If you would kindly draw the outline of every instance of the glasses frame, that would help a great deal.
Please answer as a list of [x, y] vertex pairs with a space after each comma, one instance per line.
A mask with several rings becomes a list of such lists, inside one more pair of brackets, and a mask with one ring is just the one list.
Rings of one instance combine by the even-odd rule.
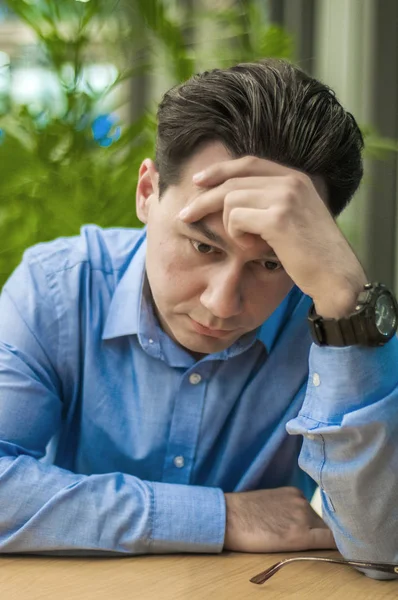
[[250, 579], [250, 582], [257, 584], [262, 584], [269, 579], [284, 566], [293, 562], [308, 561], [313, 561], [330, 563], [349, 566], [358, 568], [375, 570], [381, 572], [398, 575], [398, 564], [394, 563], [387, 563], [353, 560], [339, 559], [320, 557], [293, 557], [278, 562]]

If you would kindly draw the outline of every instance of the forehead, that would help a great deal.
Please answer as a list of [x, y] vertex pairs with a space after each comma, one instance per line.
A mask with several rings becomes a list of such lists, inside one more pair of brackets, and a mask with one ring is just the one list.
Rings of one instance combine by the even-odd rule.
[[[182, 208], [207, 191], [207, 189], [199, 187], [193, 183], [192, 176], [196, 173], [201, 171], [218, 162], [230, 160], [233, 158], [220, 142], [210, 143], [202, 148], [198, 149], [197, 153], [189, 159], [182, 169], [179, 183], [170, 186], [166, 192], [165, 196], [167, 196], [160, 204], [160, 209], [165, 212], [164, 217], [174, 220]], [[221, 213], [219, 219], [222, 225]]]
[[192, 176], [196, 173], [205, 169], [219, 162], [229, 161], [234, 158], [220, 142], [214, 141], [200, 146], [196, 152], [184, 165], [181, 172], [181, 185], [189, 185], [197, 190], [198, 188], [192, 184]]

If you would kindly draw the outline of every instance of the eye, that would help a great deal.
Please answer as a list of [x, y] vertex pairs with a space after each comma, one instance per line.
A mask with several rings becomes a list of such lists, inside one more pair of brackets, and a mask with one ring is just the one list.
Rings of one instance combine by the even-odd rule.
[[208, 244], [204, 243], [194, 240], [190, 240], [190, 242], [194, 248], [197, 252], [205, 255], [210, 254], [217, 252], [217, 249], [212, 246]]
[[267, 260], [262, 260], [264, 261], [258, 261], [258, 264], [268, 271], [277, 271], [284, 268], [280, 262], [279, 262]]

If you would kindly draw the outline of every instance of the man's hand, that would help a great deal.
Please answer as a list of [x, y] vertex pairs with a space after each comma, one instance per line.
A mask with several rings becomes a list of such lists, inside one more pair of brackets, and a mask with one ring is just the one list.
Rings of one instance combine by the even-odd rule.
[[227, 514], [227, 519], [224, 549], [233, 551], [266, 553], [275, 552], [297, 551], [312, 549], [337, 549], [332, 533], [321, 518], [317, 515], [298, 488], [290, 487], [281, 488], [238, 493], [225, 494]]
[[218, 163], [206, 169], [199, 180], [193, 178], [196, 185], [207, 189], [196, 197], [180, 214], [180, 218], [187, 222], [197, 221], [212, 213], [222, 211], [224, 228], [237, 244], [243, 247], [250, 245], [253, 235], [261, 236], [274, 251], [289, 276], [302, 291], [313, 299], [317, 313], [324, 317], [341, 318], [353, 312], [357, 297], [367, 280], [362, 267], [347, 241], [339, 229], [325, 203], [318, 193], [310, 177], [299, 171], [264, 159], [249, 156]]

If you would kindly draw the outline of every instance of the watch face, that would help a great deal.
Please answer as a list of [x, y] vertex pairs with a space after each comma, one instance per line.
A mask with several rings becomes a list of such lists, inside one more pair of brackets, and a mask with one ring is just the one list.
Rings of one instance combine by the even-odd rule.
[[380, 295], [376, 302], [375, 307], [376, 326], [379, 332], [383, 335], [390, 335], [392, 331], [396, 329], [397, 321], [397, 317], [396, 313], [395, 306], [393, 299], [388, 292]]

